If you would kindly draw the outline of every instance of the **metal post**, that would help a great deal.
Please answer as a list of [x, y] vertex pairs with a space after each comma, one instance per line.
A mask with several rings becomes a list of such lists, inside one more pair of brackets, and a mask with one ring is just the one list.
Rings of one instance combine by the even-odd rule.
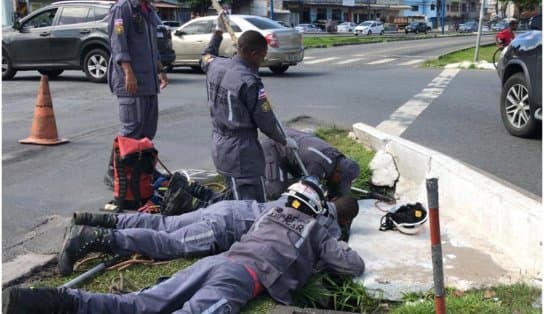
[[270, 2], [270, 19], [272, 19], [273, 21], [274, 17], [274, 0], [269, 0]]
[[442, 0], [441, 3], [441, 25], [442, 23], [441, 32], [443, 35], [445, 31], [445, 16], [446, 0]]
[[485, 2], [485, 0], [481, 0], [481, 7], [480, 12], [478, 29], [476, 45], [475, 49], [474, 62], [478, 62], [479, 54], [479, 50], [481, 38], [482, 27], [484, 10]]
[[433, 272], [433, 276], [435, 296], [435, 313], [440, 314], [446, 314], [444, 280], [441, 243], [438, 199], [438, 178], [431, 178], [426, 180], [427, 197], [428, 201], [430, 226], [431, 248]]

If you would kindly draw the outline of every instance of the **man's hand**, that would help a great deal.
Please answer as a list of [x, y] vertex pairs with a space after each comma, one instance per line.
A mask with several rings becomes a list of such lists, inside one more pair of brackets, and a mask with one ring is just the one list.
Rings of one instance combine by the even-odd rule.
[[162, 91], [168, 84], [168, 80], [167, 76], [165, 72], [161, 72], [160, 74], [159, 72], [160, 88]]
[[123, 70], [125, 77], [125, 89], [128, 93], [132, 95], [136, 93], [138, 88], [137, 83], [138, 85], [137, 80], [135, 75], [129, 62], [121, 62], [121, 66]]
[[218, 14], [218, 17], [217, 17], [215, 30], [218, 31], [223, 32], [227, 32], [226, 27], [224, 23], [224, 19], [229, 19], [225, 10], [221, 10]]

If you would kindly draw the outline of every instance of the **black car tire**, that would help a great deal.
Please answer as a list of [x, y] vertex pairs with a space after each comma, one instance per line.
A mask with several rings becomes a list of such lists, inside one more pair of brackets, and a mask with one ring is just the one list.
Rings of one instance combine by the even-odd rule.
[[204, 72], [200, 66], [190, 66], [190, 68], [191, 68], [193, 72], [199, 73], [203, 73]]
[[515, 136], [527, 138], [536, 136], [540, 128], [541, 122], [535, 119], [534, 114], [533, 101], [529, 98], [527, 98], [527, 103], [522, 107], [518, 104], [512, 104], [508, 98], [512, 99], [516, 102], [528, 95], [529, 88], [523, 73], [519, 72], [511, 76], [504, 85], [501, 92], [500, 109], [503, 123], [509, 133]]
[[12, 79], [15, 75], [17, 71], [13, 69], [11, 61], [8, 55], [4, 49], [2, 52], [2, 80], [8, 80]]
[[415, 29], [414, 33], [417, 34], [418, 34], [418, 29]]
[[380, 33], [380, 35], [384, 35], [384, 31], [383, 29]]
[[88, 80], [98, 83], [103, 83], [107, 81], [107, 69], [109, 57], [109, 53], [105, 50], [101, 49], [95, 49], [88, 52], [84, 59], [83, 69]]
[[409, 33], [408, 30], [405, 30], [405, 34], [408, 34]]
[[273, 73], [277, 74], [281, 74], [285, 72], [286, 72], [289, 67], [289, 65], [282, 65], [278, 66], [270, 66], [269, 68]]
[[372, 34], [372, 32], [370, 29], [367, 34], [369, 36], [373, 35]]
[[60, 69], [54, 69], [52, 70], [38, 70], [39, 73], [43, 75], [47, 75], [48, 77], [48, 79], [54, 79], [58, 77], [58, 76], [64, 72], [64, 70]]

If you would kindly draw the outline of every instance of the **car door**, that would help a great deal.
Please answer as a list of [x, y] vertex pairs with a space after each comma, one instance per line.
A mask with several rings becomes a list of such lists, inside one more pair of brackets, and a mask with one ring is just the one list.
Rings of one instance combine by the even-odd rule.
[[26, 19], [21, 21], [21, 25], [18, 31], [10, 45], [9, 49], [11, 58], [13, 63], [17, 64], [32, 65], [48, 63], [51, 57], [50, 42], [49, 40], [57, 11], [57, 7], [48, 10], [40, 11]]
[[172, 36], [172, 44], [176, 54], [175, 64], [192, 64], [197, 65], [201, 54], [208, 44], [211, 37], [213, 20], [209, 19], [203, 19], [201, 20], [197, 19], [183, 26], [174, 32], [174, 36]]
[[51, 32], [50, 40], [51, 48], [51, 58], [57, 63], [67, 64], [79, 61], [79, 52], [83, 41], [91, 32], [93, 25], [91, 16], [93, 15], [92, 7], [81, 5], [72, 5], [59, 8], [58, 18]]

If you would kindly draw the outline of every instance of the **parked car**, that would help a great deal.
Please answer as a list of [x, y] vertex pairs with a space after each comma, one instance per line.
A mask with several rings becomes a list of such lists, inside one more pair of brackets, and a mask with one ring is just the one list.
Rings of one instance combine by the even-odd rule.
[[508, 23], [503, 21], [499, 21], [499, 22], [493, 24], [492, 23], [491, 30], [496, 31], [501, 31], [506, 28], [508, 27]]
[[407, 34], [412, 32], [416, 34], [419, 33], [423, 33], [427, 34], [428, 27], [426, 23], [424, 22], [412, 22], [405, 27], [405, 33]]
[[286, 22], [279, 20], [273, 20], [283, 26], [288, 28], [292, 28], [293, 27]]
[[515, 136], [524, 137], [533, 137], [541, 132], [542, 110], [542, 28], [541, 15], [532, 18], [528, 25], [530, 30], [519, 34], [501, 53], [497, 67], [497, 72], [501, 81], [501, 88], [500, 109], [502, 120], [508, 132]]
[[300, 24], [296, 26], [295, 25], [295, 29], [301, 33], [322, 33], [323, 31], [322, 29], [313, 24]]
[[364, 21], [355, 27], [354, 31], [354, 35], [364, 34], [367, 35], [379, 34], [382, 35], [384, 34], [384, 27], [382, 22], [378, 21]]
[[340, 33], [352, 33], [357, 24], [356, 24], [352, 22], [344, 22], [337, 25], [337, 32]]
[[[110, 7], [116, 2], [110, 1], [60, 1], [37, 10], [23, 18], [15, 22], [13, 26], [4, 27], [2, 39], [2, 80], [8, 80], [14, 77], [17, 71], [36, 70], [52, 79], [58, 76], [65, 70], [82, 70], [91, 82], [107, 82], [107, 67], [110, 54], [107, 31], [107, 17]], [[172, 48], [170, 31], [164, 26], [160, 25], [157, 30], [158, 44], [163, 65], [168, 66], [175, 58]]]
[[165, 25], [169, 27], [171, 29], [175, 29], [181, 26], [181, 22], [173, 20], [165, 20], [164, 22], [163, 20], [163, 25]]
[[470, 21], [459, 25], [459, 27], [458, 32], [462, 32], [460, 33], [467, 32], [476, 32], [478, 29], [478, 23], [474, 21]]
[[[264, 17], [247, 15], [230, 15], [229, 17], [231, 26], [238, 37], [245, 31], [250, 30], [255, 30], [261, 33], [266, 39], [268, 43], [268, 52], [262, 65], [264, 67], [268, 67], [273, 73], [284, 73], [289, 67], [297, 64], [303, 60], [304, 52], [301, 33], [293, 28], [287, 28], [270, 19]], [[196, 70], [200, 69], [199, 60], [202, 52], [207, 46], [211, 38], [212, 32], [215, 28], [217, 16], [208, 16], [194, 19], [186, 23], [176, 30], [172, 37], [173, 46], [176, 54], [176, 58], [174, 62], [174, 66], [189, 66]], [[222, 56], [232, 56], [235, 52], [231, 39], [228, 33], [224, 33], [223, 40], [218, 53]]]

